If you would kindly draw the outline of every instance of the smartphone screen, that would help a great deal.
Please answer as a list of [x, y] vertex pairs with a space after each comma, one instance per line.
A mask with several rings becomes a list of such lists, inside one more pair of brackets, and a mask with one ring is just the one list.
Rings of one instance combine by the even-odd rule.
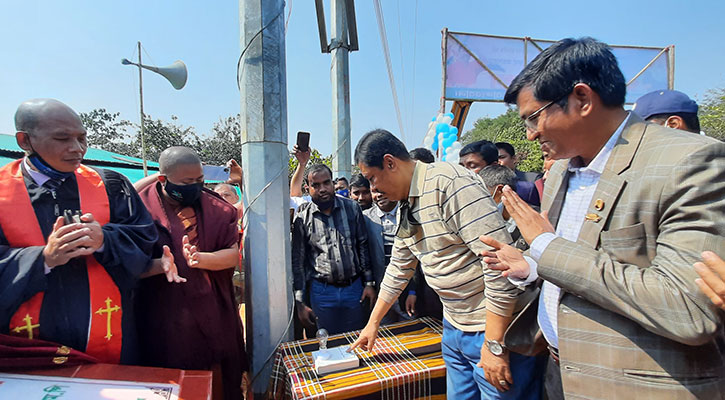
[[309, 150], [310, 132], [298, 131], [297, 136], [297, 147], [298, 147], [300, 151], [305, 152]]
[[226, 182], [229, 178], [229, 172], [230, 174], [229, 168], [221, 166], [203, 165], [204, 180], [209, 181], [217, 181]]

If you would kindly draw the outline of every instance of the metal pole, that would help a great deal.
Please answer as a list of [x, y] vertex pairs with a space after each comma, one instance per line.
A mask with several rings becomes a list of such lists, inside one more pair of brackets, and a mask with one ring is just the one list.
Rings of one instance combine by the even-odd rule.
[[667, 56], [668, 56], [667, 60], [668, 78], [668, 89], [674, 90], [675, 66], [675, 46], [671, 44], [668, 48]]
[[332, 84], [333, 150], [332, 170], [335, 178], [342, 176], [351, 179], [351, 145], [350, 138], [351, 134], [350, 111], [349, 59], [349, 47], [346, 20], [346, 0], [331, 0], [331, 28], [332, 34], [330, 47], [332, 56], [331, 77]]
[[442, 34], [441, 50], [442, 62], [442, 88], [441, 93], [439, 113], [445, 113], [446, 91], [445, 93], [447, 74], [447, 45], [448, 29], [443, 27]]
[[242, 56], [239, 79], [241, 95], [241, 110], [240, 115], [242, 164], [244, 171], [245, 234], [243, 260], [245, 273], [247, 347], [250, 359], [253, 390], [261, 396], [268, 384], [277, 344], [281, 341], [291, 340], [290, 325], [293, 307], [291, 261], [288, 167], [286, 75], [284, 25], [284, 0], [239, 0], [240, 45], [246, 50]]
[[138, 48], [138, 59], [139, 81], [140, 107], [140, 115], [141, 121], [140, 123], [142, 158], [143, 169], [144, 177], [148, 176], [146, 153], [145, 140], [145, 128], [143, 104], [142, 74], [142, 67], [141, 42], [139, 41], [137, 42]]

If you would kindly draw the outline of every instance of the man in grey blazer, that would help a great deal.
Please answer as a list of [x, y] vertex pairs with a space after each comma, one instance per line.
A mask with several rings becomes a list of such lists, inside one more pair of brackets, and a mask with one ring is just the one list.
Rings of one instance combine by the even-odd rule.
[[551, 169], [542, 200], [542, 215], [534, 211], [510, 189], [504, 191], [504, 203], [531, 249], [526, 257], [510, 246], [482, 237], [495, 251], [484, 252], [484, 261], [495, 269], [504, 270], [512, 281], [532, 283], [538, 279], [544, 283], [532, 319], [522, 314], [506, 334], [506, 343], [520, 344], [519, 337], [528, 332], [546, 341], [552, 355], [544, 385], [549, 398], [628, 399], [722, 399], [725, 395], [725, 353], [722, 315], [698, 288], [693, 263], [698, 262], [703, 249], [725, 254], [725, 143], [644, 122], [641, 118], [624, 110], [625, 81], [609, 46], [589, 38], [577, 40], [565, 39], [544, 50], [512, 81], [504, 100], [517, 105], [529, 139], [540, 141], [542, 149], [558, 160]]
[[[371, 268], [378, 288], [385, 274], [386, 267], [390, 260], [395, 234], [397, 230], [397, 221], [396, 216], [399, 202], [390, 200], [380, 193], [373, 191], [373, 206], [363, 211], [368, 235], [368, 240]], [[407, 289], [392, 306], [381, 322], [384, 325], [405, 320], [413, 319], [400, 307], [400, 302], [406, 303]]]

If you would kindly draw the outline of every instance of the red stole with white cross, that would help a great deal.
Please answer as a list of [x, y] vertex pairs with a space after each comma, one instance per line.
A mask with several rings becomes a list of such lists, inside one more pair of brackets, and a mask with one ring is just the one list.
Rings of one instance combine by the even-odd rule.
[[[91, 320], [90, 332], [85, 352], [103, 362], [116, 364], [120, 362], [122, 339], [122, 315], [120, 291], [103, 267], [92, 255], [85, 257], [89, 283]], [[21, 166], [22, 160], [17, 160], [0, 169], [0, 225], [11, 247], [16, 248], [35, 246], [45, 246], [46, 242], [39, 225], [25, 185]], [[102, 226], [110, 221], [110, 206], [104, 183], [97, 172], [82, 165], [75, 171], [82, 213], [91, 213], [97, 222]], [[40, 314], [44, 293], [39, 292], [21, 305], [10, 320], [9, 334], [36, 339], [43, 328]]]

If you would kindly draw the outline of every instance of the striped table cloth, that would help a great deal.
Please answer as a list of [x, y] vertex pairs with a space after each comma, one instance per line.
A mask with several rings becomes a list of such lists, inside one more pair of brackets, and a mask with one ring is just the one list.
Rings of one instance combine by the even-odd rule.
[[[318, 341], [314, 339], [283, 343], [277, 351], [267, 395], [267, 399], [402, 399], [444, 399], [446, 387], [445, 367], [441, 354], [442, 325], [440, 321], [426, 317], [419, 319], [393, 324], [381, 327], [373, 353], [355, 349], [360, 361], [360, 368], [324, 375], [316, 375], [311, 352], [319, 349]], [[352, 344], [357, 339], [359, 331], [331, 336], [328, 341], [328, 348]]]

